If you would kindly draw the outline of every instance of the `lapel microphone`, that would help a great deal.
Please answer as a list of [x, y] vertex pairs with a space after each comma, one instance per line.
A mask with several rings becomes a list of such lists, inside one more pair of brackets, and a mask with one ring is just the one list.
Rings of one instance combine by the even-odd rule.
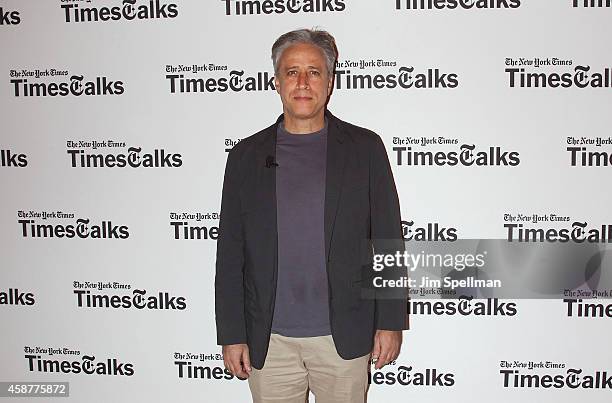
[[280, 166], [274, 160], [274, 156], [270, 155], [269, 154], [266, 158], [266, 165], [265, 163], [266, 168], [275, 167]]

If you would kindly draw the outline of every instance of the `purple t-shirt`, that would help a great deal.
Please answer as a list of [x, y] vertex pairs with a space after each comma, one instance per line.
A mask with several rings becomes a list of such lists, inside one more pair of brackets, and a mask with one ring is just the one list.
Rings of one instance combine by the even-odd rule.
[[272, 332], [291, 337], [311, 337], [331, 334], [329, 319], [328, 288], [325, 254], [324, 217], [327, 142], [327, 119], [322, 130], [308, 134], [292, 134], [286, 131], [282, 123], [278, 125], [276, 151], [276, 187], [278, 242], [278, 274], [275, 305], [272, 326]]

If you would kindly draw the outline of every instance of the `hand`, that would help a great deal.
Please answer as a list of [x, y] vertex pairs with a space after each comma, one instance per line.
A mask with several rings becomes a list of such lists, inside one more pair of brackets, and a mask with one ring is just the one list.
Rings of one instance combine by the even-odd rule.
[[247, 344], [233, 344], [231, 345], [226, 345], [222, 346], [223, 359], [225, 368], [229, 370], [234, 376], [245, 379], [248, 378], [252, 370], [249, 355], [249, 349]]
[[379, 369], [390, 362], [396, 359], [399, 355], [402, 341], [402, 331], [380, 330], [376, 330], [374, 338], [374, 344], [372, 352], [372, 359], [376, 360], [375, 365], [375, 369]]

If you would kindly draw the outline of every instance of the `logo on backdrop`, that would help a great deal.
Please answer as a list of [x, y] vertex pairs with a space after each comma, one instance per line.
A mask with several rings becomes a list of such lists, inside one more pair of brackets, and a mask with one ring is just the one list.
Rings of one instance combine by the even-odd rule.
[[119, 80], [113, 80], [105, 76], [99, 76], [92, 78], [88, 78], [81, 74], [75, 74], [71, 73], [67, 70], [60, 70], [53, 68], [45, 69], [11, 69], [9, 72], [10, 82], [15, 97], [42, 97], [91, 96], [120, 95], [124, 93], [124, 82]]
[[602, 151], [603, 148], [612, 146], [612, 137], [577, 137], [569, 136], [566, 140], [567, 145], [566, 150], [568, 153], [570, 166], [589, 167], [596, 167], [603, 166], [605, 167], [612, 166], [612, 153], [608, 151]]
[[566, 243], [570, 242], [579, 243], [612, 243], [612, 224], [590, 224], [586, 221], [577, 220], [570, 217], [553, 213], [546, 213], [542, 214], [538, 213], [526, 214], [519, 213], [515, 214], [511, 213], [506, 213], [503, 217], [507, 240], [510, 242], [535, 242]]
[[438, 88], [442, 89], [455, 88], [459, 86], [458, 72], [444, 72], [440, 68], [416, 66], [409, 64], [404, 64], [395, 60], [375, 58], [354, 59], [342, 59], [337, 61], [335, 72], [335, 89], [407, 89]]
[[[415, 67], [411, 65], [404, 65], [396, 61], [377, 59], [344, 59], [337, 62], [335, 72], [335, 86], [336, 90], [389, 89], [441, 89], [456, 88], [459, 84], [458, 73], [444, 72], [439, 68]], [[165, 66], [165, 75], [170, 93], [185, 93], [246, 92], [275, 90], [274, 81], [274, 73], [266, 71], [254, 72], [249, 72], [239, 68], [231, 68], [227, 65], [208, 63], [202, 64], [169, 64]]]
[[[517, 307], [515, 302], [501, 301], [497, 298], [488, 298], [485, 300], [473, 300], [472, 297], [462, 296], [455, 300], [436, 301], [419, 299], [417, 300], [409, 299], [408, 306], [408, 313], [418, 315], [453, 316], [462, 316], [466, 317], [483, 316], [515, 316], [517, 313]], [[416, 295], [424, 296], [428, 294], [422, 292], [423, 289], [413, 288], [408, 289], [410, 295]]]
[[62, 0], [60, 6], [64, 13], [64, 19], [66, 23], [72, 23], [117, 21], [122, 20], [132, 21], [137, 20], [166, 19], [171, 19], [178, 16], [178, 6], [174, 3], [166, 3], [159, 0], [140, 1], [134, 0], [125, 0], [121, 1], [119, 6], [90, 6], [88, 1], [87, 8], [74, 3], [66, 4], [66, 0]]
[[19, 210], [17, 213], [17, 221], [21, 234], [23, 238], [58, 238], [103, 239], [126, 239], [130, 237], [128, 225], [116, 225], [110, 220], [94, 220], [90, 218], [79, 217], [73, 213], [68, 213], [61, 211], [49, 211]]
[[[567, 317], [592, 318], [612, 318], [612, 302], [605, 303], [593, 301], [593, 299], [602, 298], [610, 298], [612, 290], [566, 290], [565, 295], [573, 297], [564, 299], [563, 301], [566, 306], [566, 313]], [[586, 303], [582, 298], [589, 298], [592, 300]], [[579, 296], [580, 298], [574, 299]]]
[[417, 369], [410, 365], [401, 364], [396, 361], [392, 361], [387, 365], [379, 370], [372, 369], [372, 373], [368, 372], [368, 380], [369, 384], [384, 385], [413, 386], [428, 386], [451, 387], [455, 385], [455, 374], [451, 372], [443, 372], [437, 368]]
[[223, 362], [223, 355], [219, 353], [203, 353], [181, 352], [176, 352], [173, 354], [174, 364], [177, 371], [178, 378], [195, 379], [221, 380], [223, 381], [237, 379], [229, 370], [225, 369]]
[[457, 240], [457, 229], [454, 227], [446, 227], [441, 225], [437, 222], [428, 223], [424, 226], [415, 225], [413, 220], [409, 221], [403, 220], [401, 222], [402, 226], [403, 238], [408, 241], [412, 240], [417, 241], [447, 241], [452, 242]]
[[139, 146], [129, 146], [125, 141], [105, 140], [67, 140], [66, 145], [71, 168], [176, 168], [181, 167], [183, 163], [181, 153], [172, 153], [162, 148], [160, 149], [146, 150]]
[[121, 358], [97, 356], [93, 354], [83, 353], [79, 350], [63, 347], [54, 347], [24, 346], [26, 366], [30, 372], [69, 374], [100, 375], [117, 376], [132, 376], [134, 373], [134, 364], [129, 362], [122, 362]]
[[77, 307], [82, 308], [99, 308], [149, 310], [185, 310], [187, 306], [185, 296], [175, 296], [166, 291], [148, 291], [143, 288], [137, 288], [132, 285], [109, 281], [105, 282], [73, 281], [73, 293], [76, 297]]
[[339, 12], [345, 10], [345, 0], [251, 0], [220, 0], [224, 3], [225, 15], [257, 15], [311, 13], [332, 12]]
[[577, 63], [570, 59], [562, 59], [554, 57], [542, 58], [517, 58], [507, 57], [505, 61], [505, 71], [509, 88], [612, 88], [612, 68]]
[[577, 8], [577, 7], [592, 8], [599, 7], [597, 8], [608, 7], [612, 7], [612, 0], [572, 0], [572, 7]]
[[500, 146], [490, 146], [480, 147], [472, 143], [460, 142], [458, 138], [436, 137], [393, 137], [393, 150], [395, 157], [395, 163], [399, 166], [516, 166], [520, 164], [520, 155], [518, 151], [511, 151], [505, 150]]
[[6, 289], [0, 290], [0, 305], [20, 305], [29, 306], [34, 305], [35, 301], [34, 294], [31, 292], [25, 292], [21, 291], [17, 288], [10, 288]]
[[234, 92], [246, 92], [274, 90], [274, 74], [269, 72], [248, 73], [243, 69], [233, 69], [225, 65], [209, 63], [204, 64], [199, 64], [185, 65], [181, 64], [165, 66], [165, 77], [169, 86], [169, 90], [171, 94], [180, 93], [204, 93], [225, 92], [229, 91]]
[[198, 240], [202, 239], [209, 240], [217, 240], [219, 233], [218, 223], [219, 217], [219, 213], [215, 212], [204, 213], [198, 212], [194, 213], [188, 212], [170, 212], [170, 221], [171, 233], [174, 240]]
[[477, 10], [490, 9], [515, 9], [521, 7], [521, 0], [394, 0], [396, 10], [443, 10], [447, 9], [452, 10], [458, 9], [463, 10], [469, 10], [473, 9]]
[[9, 149], [0, 149], [0, 167], [26, 167], [28, 163], [26, 155], [22, 153], [16, 153]]
[[504, 388], [526, 388], [549, 389], [612, 389], [612, 374], [605, 370], [585, 370], [581, 368], [570, 367], [569, 364], [551, 361], [512, 361], [500, 360], [500, 374], [502, 383]]
[[12, 10], [8, 10], [4, 7], [0, 7], [0, 25], [18, 25], [21, 21], [20, 12], [18, 11]]

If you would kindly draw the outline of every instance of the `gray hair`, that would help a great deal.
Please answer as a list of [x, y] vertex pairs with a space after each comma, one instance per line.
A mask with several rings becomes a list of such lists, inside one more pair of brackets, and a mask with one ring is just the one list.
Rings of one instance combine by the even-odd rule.
[[288, 32], [280, 36], [275, 42], [272, 47], [272, 58], [275, 74], [278, 74], [280, 59], [284, 51], [289, 47], [295, 44], [304, 43], [313, 45], [321, 49], [326, 60], [327, 71], [330, 76], [333, 74], [336, 61], [338, 56], [338, 52], [334, 37], [326, 31], [315, 29], [301, 29]]

